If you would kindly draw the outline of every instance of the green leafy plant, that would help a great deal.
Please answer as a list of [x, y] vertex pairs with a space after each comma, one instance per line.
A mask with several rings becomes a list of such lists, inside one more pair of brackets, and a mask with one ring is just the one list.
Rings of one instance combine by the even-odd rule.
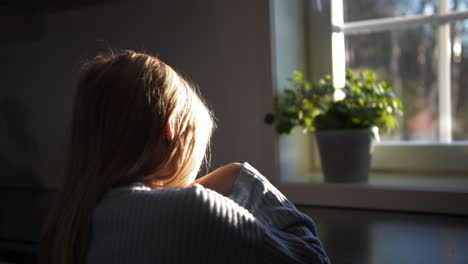
[[274, 124], [276, 131], [280, 134], [290, 134], [295, 126], [304, 127], [304, 132], [318, 130], [335, 130], [368, 128], [377, 127], [382, 131], [388, 132], [394, 129], [396, 124], [395, 117], [402, 114], [402, 103], [394, 94], [391, 87], [384, 81], [380, 82], [376, 81], [376, 74], [370, 71], [355, 73], [348, 69], [346, 73], [346, 81], [344, 87], [334, 87], [332, 77], [328, 75], [321, 79], [314, 85], [305, 80], [301, 72], [295, 71], [292, 78], [288, 79], [288, 87], [274, 97], [274, 112], [265, 115], [265, 123]]

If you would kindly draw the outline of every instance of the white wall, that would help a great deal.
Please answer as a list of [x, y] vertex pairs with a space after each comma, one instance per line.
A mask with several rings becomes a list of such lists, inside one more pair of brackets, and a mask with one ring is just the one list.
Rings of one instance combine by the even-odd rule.
[[[214, 167], [233, 161], [248, 161], [268, 176], [276, 173], [274, 133], [272, 128], [263, 124], [263, 114], [270, 110], [272, 95], [272, 88], [269, 16], [269, 5], [267, 0], [257, 1], [242, 0], [168, 1], [140, 0], [51, 14], [47, 18], [47, 25], [40, 41], [8, 47], [2, 52], [0, 102], [7, 99], [21, 106], [20, 114], [9, 114], [24, 120], [24, 133], [9, 132], [6, 126], [12, 126], [0, 115], [0, 167], [26, 168], [25, 172], [12, 176], [15, 170], [1, 174], [0, 184], [56, 187], [64, 161], [63, 144], [71, 113], [80, 60], [108, 48], [143, 50], [157, 55], [169, 64], [187, 75], [198, 84], [208, 103], [213, 109], [218, 120], [218, 128], [213, 139], [212, 158]], [[18, 146], [19, 142], [26, 138], [29, 146]], [[30, 177], [28, 171], [36, 175]]]

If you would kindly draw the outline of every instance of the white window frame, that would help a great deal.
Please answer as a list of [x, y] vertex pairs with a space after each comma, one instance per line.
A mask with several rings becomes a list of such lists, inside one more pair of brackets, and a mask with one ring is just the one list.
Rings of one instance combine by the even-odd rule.
[[344, 86], [345, 76], [345, 35], [360, 34], [392, 30], [428, 24], [437, 25], [438, 56], [439, 60], [438, 67], [439, 142], [429, 143], [430, 144], [405, 142], [389, 143], [383, 142], [377, 144], [373, 159], [373, 169], [396, 170], [434, 170], [442, 172], [468, 172], [468, 144], [464, 142], [452, 142], [452, 133], [451, 92], [451, 63], [450, 22], [468, 19], [468, 11], [449, 11], [449, 0], [438, 0], [439, 7], [437, 14], [429, 15], [422, 15], [402, 16], [356, 21], [344, 23], [343, 0], [331, 0], [332, 52], [332, 72], [336, 86]]

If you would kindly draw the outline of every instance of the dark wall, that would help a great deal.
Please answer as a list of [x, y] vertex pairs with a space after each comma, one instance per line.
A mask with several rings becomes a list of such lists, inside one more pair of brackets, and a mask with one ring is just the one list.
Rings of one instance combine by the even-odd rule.
[[270, 109], [272, 97], [271, 51], [268, 1], [218, 1], [214, 0], [198, 1], [163, 1], [141, 0], [115, 3], [47, 14], [42, 17], [43, 24], [36, 40], [24, 41], [11, 45], [5, 46], [1, 54], [0, 125], [0, 185], [54, 188], [59, 184], [64, 163], [64, 144], [71, 114], [80, 60], [91, 57], [98, 51], [104, 51], [110, 48], [146, 51], [156, 55], [188, 76], [199, 85], [202, 93], [218, 118], [218, 127], [213, 140], [212, 155], [213, 167], [232, 161], [249, 161], [268, 176], [275, 172], [274, 161], [274, 131], [263, 124], [263, 114]]

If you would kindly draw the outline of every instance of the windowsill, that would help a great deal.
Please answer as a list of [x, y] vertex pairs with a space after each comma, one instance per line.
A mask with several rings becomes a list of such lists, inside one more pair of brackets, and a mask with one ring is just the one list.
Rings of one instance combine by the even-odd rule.
[[368, 183], [324, 183], [320, 171], [299, 179], [284, 181], [277, 186], [293, 203], [304, 205], [325, 206], [359, 208], [436, 213], [468, 215], [468, 179], [467, 175], [448, 174], [443, 176], [430, 173], [423, 174], [395, 173], [386, 172], [372, 173]]
[[299, 178], [289, 178], [282, 183], [321, 184], [344, 185], [351, 185], [371, 188], [398, 189], [402, 189], [418, 191], [456, 192], [464, 192], [468, 193], [468, 176], [460, 174], [446, 174], [424, 173], [406, 173], [384, 172], [371, 172], [368, 183], [324, 183], [322, 173], [318, 171], [308, 175]]

